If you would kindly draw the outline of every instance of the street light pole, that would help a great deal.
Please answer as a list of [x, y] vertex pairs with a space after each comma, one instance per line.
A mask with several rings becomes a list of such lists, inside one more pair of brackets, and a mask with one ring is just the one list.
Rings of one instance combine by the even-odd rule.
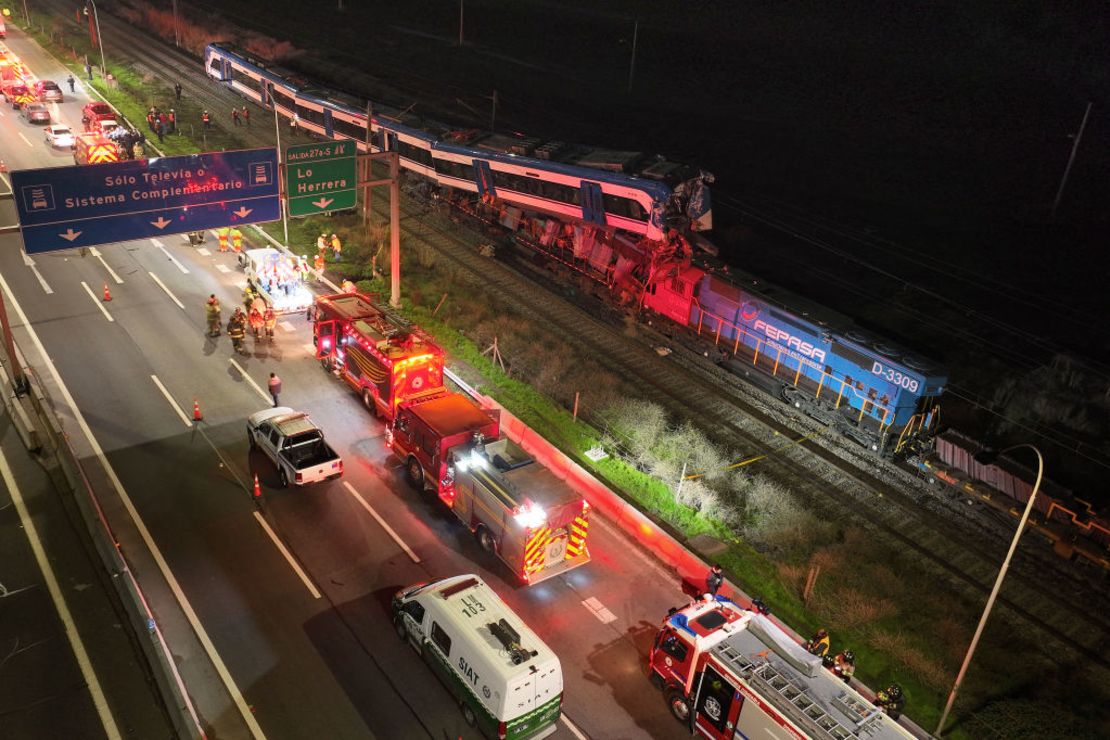
[[273, 102], [271, 98], [273, 105], [275, 125], [276, 145], [278, 161], [279, 179], [279, 183], [284, 187], [280, 188], [280, 196], [284, 238], [283, 245], [288, 248], [289, 242], [287, 200], [284, 189], [288, 187], [288, 183], [284, 181], [283, 169], [282, 165], [284, 160], [280, 134], [281, 130], [280, 121], [276, 102]]
[[1089, 115], [1092, 106], [1092, 102], [1088, 102], [1086, 108], [1081, 124], [1077, 133], [1074, 138], [1073, 146], [1055, 198], [1052, 210], [1052, 219], [1055, 220], [1068, 178], [1074, 162], [1076, 155]]
[[99, 25], [98, 15], [94, 0], [86, 0], [85, 13], [88, 14], [88, 6], [92, 6], [94, 21], [96, 27], [97, 39], [97, 44], [100, 50], [102, 61], [102, 65], [101, 69], [103, 77], [106, 77], [107, 73], [104, 50], [103, 39]]
[[639, 22], [637, 18], [634, 27], [634, 33], [632, 43], [630, 65], [628, 85], [627, 93], [631, 94], [633, 85], [635, 66], [635, 60], [637, 48], [638, 36], [638, 28]]
[[1002, 451], [1000, 455], [1011, 450], [1022, 448], [1029, 448], [1037, 455], [1038, 467], [1036, 479], [1031, 493], [1020, 521], [993, 587], [950, 694], [934, 735], [940, 736], [968, 668], [1011, 562], [1012, 557], [1016, 549], [1034, 505], [1035, 498], [1042, 480], [1044, 467], [1043, 457], [1038, 449], [1030, 444], [1019, 444]]
[[173, 0], [172, 5], [173, 18], [174, 22], [175, 43], [175, 47], [180, 47], [179, 21], [178, 20], [178, 7], [177, 0]]

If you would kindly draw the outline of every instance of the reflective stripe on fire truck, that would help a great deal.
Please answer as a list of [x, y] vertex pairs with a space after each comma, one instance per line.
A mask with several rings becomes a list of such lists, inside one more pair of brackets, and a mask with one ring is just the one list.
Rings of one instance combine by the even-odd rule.
[[364, 350], [353, 344], [348, 344], [345, 349], [346, 354], [352, 359], [362, 374], [371, 383], [378, 384], [386, 380], [389, 375], [388, 369], [384, 368], [377, 362], [366, 354]]
[[110, 144], [97, 144], [89, 147], [88, 152], [88, 163], [91, 164], [117, 162], [118, 158], [114, 145]]
[[543, 570], [546, 564], [546, 547], [551, 537], [551, 530], [547, 526], [533, 532], [525, 547], [524, 554], [524, 573], [526, 577]]
[[588, 520], [585, 514], [579, 514], [573, 521], [569, 527], [570, 536], [567, 544], [566, 553], [566, 558], [571, 559], [584, 553], [586, 540], [588, 531]]

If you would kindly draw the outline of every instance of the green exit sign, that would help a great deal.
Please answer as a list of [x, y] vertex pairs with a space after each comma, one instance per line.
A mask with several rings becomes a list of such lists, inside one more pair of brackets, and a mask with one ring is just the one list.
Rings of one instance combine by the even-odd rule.
[[288, 147], [285, 154], [286, 194], [290, 217], [307, 216], [325, 212], [352, 208], [356, 206], [357, 166], [357, 144], [349, 141], [325, 142]]

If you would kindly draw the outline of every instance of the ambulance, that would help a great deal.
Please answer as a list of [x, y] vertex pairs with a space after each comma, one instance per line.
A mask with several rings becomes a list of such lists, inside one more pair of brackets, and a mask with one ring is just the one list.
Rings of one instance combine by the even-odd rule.
[[117, 162], [121, 160], [121, 154], [117, 144], [100, 133], [82, 133], [75, 136], [74, 155], [74, 162], [78, 165], [95, 164]]
[[464, 720], [490, 738], [501, 740], [538, 740], [554, 734], [561, 711], [563, 682], [559, 659], [477, 575], [460, 575], [403, 589], [392, 600], [393, 623], [398, 636], [420, 654], [461, 705]]

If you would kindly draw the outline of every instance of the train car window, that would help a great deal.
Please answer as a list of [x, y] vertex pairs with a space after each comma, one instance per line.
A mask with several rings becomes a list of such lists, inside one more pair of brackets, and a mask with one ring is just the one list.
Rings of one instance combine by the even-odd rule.
[[863, 391], [864, 387], [864, 385], [862, 381], [857, 381], [855, 386], [856, 390], [861, 391]]
[[242, 85], [256, 92], [259, 92], [259, 82], [250, 77], [241, 70], [233, 67], [232, 70], [232, 77], [233, 81]]
[[578, 205], [578, 199], [580, 195], [580, 189], [556, 183], [544, 182], [543, 195], [548, 199], [570, 204]]
[[310, 122], [314, 124], [322, 126], [324, 123], [324, 115], [322, 111], [315, 110], [298, 103], [296, 106], [296, 111], [301, 120], [305, 122]]
[[359, 141], [365, 141], [366, 128], [361, 124], [341, 119], [333, 116], [333, 129], [340, 134]]
[[399, 156], [429, 167], [433, 167], [433, 163], [430, 151], [421, 148], [403, 141], [399, 141], [397, 147]]
[[271, 92], [271, 96], [274, 100], [277, 106], [290, 111], [294, 111], [294, 99], [283, 89], [275, 86]]
[[639, 203], [634, 200], [613, 195], [603, 194], [603, 200], [606, 212], [614, 215], [639, 221], [647, 221], [647, 213]]
[[876, 388], [869, 388], [867, 393], [867, 397], [872, 400], [876, 399], [878, 394]]
[[888, 395], [884, 394], [879, 400], [879, 403], [884, 406], [888, 405], [890, 401], [890, 399]]

